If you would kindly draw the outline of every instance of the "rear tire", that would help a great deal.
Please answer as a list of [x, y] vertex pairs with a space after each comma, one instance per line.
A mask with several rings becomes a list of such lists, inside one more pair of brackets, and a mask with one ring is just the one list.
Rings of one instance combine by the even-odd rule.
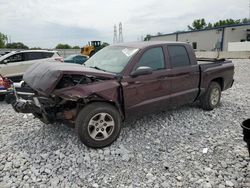
[[219, 105], [221, 97], [221, 86], [216, 82], [211, 82], [207, 89], [207, 90], [203, 96], [202, 95], [200, 102], [201, 100], [201, 105], [204, 110], [208, 110], [208, 111], [212, 110]]
[[107, 103], [96, 102], [88, 105], [83, 108], [79, 113], [76, 120], [75, 130], [78, 135], [80, 139], [86, 146], [94, 148], [100, 148], [105, 147], [113, 143], [119, 136], [121, 128], [121, 118], [120, 114], [116, 108], [112, 105]]

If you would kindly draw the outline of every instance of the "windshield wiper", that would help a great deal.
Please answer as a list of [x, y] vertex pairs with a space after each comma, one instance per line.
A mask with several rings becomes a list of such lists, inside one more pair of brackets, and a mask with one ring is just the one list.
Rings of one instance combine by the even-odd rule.
[[106, 72], [107, 71], [96, 66], [90, 66], [90, 68], [92, 68]]

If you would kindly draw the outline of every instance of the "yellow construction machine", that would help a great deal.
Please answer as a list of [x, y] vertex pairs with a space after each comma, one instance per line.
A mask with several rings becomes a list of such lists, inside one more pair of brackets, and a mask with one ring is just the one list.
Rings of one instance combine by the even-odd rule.
[[82, 48], [81, 49], [81, 54], [86, 55], [90, 57], [96, 53], [98, 51], [103, 48], [107, 46], [109, 44], [105, 43], [101, 44], [101, 41], [92, 41], [87, 44], [89, 45], [87, 45]]

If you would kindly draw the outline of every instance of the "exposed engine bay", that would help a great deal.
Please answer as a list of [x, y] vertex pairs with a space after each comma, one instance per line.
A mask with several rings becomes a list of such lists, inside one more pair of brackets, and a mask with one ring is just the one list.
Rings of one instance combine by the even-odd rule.
[[62, 89], [67, 87], [74, 86], [78, 84], [89, 84], [94, 82], [102, 80], [101, 79], [100, 77], [99, 79], [93, 76], [89, 76], [75, 75], [63, 75], [62, 79], [59, 82], [55, 88], [56, 89]]

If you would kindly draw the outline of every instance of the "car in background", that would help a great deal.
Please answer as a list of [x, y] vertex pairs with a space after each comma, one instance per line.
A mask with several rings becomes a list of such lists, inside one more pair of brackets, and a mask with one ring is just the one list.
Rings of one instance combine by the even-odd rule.
[[73, 54], [75, 55], [70, 55], [65, 58], [64, 57], [64, 62], [69, 63], [81, 64], [81, 65], [85, 63], [85, 60], [86, 62], [89, 58], [88, 56], [79, 54]]
[[0, 57], [9, 53], [11, 52], [9, 51], [2, 51], [4, 52], [0, 52]]
[[[41, 50], [26, 50], [22, 51], [13, 51], [6, 54], [2, 56], [0, 56], [0, 75], [2, 75], [2, 77], [10, 79], [13, 82], [20, 82], [22, 79], [24, 72], [32, 65], [39, 62], [59, 62], [57, 61], [63, 62], [63, 58], [59, 55], [57, 51]], [[5, 99], [5, 95], [2, 91], [0, 94], [0, 101]]]
[[18, 82], [22, 80], [22, 76], [24, 73], [32, 64], [43, 61], [63, 61], [63, 58], [59, 55], [57, 51], [39, 50], [26, 50], [24, 51], [13, 51], [7, 54], [0, 57], [0, 73], [1, 75], [10, 79], [15, 82]]

